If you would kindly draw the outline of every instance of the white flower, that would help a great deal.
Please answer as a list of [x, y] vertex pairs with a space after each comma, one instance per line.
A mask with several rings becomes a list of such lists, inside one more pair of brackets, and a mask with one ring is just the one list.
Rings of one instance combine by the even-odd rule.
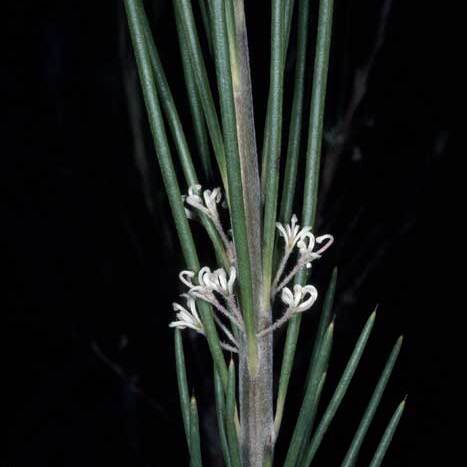
[[217, 205], [221, 202], [222, 197], [221, 188], [216, 188], [212, 190], [206, 190], [202, 191], [201, 185], [197, 184], [189, 187], [187, 196], [183, 196], [183, 200], [189, 205], [197, 209], [213, 219], [218, 219]]
[[213, 289], [222, 294], [228, 296], [233, 294], [234, 285], [236, 278], [236, 271], [235, 267], [231, 267], [229, 277], [226, 272], [223, 268], [218, 269], [213, 273], [212, 278], [212, 283]]
[[205, 266], [198, 271], [197, 284], [192, 283], [196, 273], [192, 271], [186, 270], [181, 272], [179, 275], [181, 282], [189, 288], [189, 293], [199, 296], [204, 296], [215, 291], [226, 297], [232, 295], [233, 295], [234, 285], [236, 278], [236, 269], [232, 266], [228, 277], [225, 270], [222, 268], [212, 271], [210, 268]]
[[198, 286], [192, 287], [190, 291], [203, 292], [217, 292], [224, 296], [228, 296], [233, 294], [234, 283], [236, 279], [236, 270], [233, 266], [230, 270], [230, 273], [228, 277], [226, 272], [222, 267], [212, 272], [209, 267], [203, 267], [198, 274]]
[[203, 194], [204, 200], [204, 202], [208, 210], [212, 213], [218, 214], [217, 213], [217, 204], [221, 203], [222, 195], [221, 190], [218, 186], [218, 188], [214, 188], [213, 190], [205, 190]]
[[[300, 256], [303, 260], [307, 262], [307, 268], [311, 267], [311, 261], [320, 258], [323, 252], [327, 250], [330, 247], [334, 240], [333, 236], [329, 234], [326, 234], [315, 238], [311, 232], [307, 232], [302, 234], [299, 241], [298, 240], [297, 246], [300, 252]], [[321, 245], [319, 244], [325, 243], [321, 248], [316, 251], [313, 251], [315, 244]]]
[[292, 310], [297, 313], [305, 311], [311, 307], [317, 299], [318, 293], [316, 288], [311, 285], [307, 285], [303, 287], [297, 284], [293, 288], [293, 292], [287, 287], [283, 287], [281, 297], [283, 302]]
[[298, 222], [297, 216], [294, 214], [291, 219], [291, 223], [284, 226], [284, 225], [280, 223], [276, 223], [276, 226], [280, 233], [280, 234], [284, 239], [287, 250], [292, 250], [300, 239], [304, 234], [311, 231], [311, 227], [304, 227], [300, 230], [300, 225], [296, 222]]
[[204, 328], [197, 311], [195, 301], [192, 297], [187, 294], [181, 294], [186, 300], [187, 304], [187, 308], [177, 303], [173, 303], [173, 309], [176, 313], [177, 320], [170, 323], [169, 327], [177, 328], [181, 329], [190, 328], [201, 334], [204, 334]]
[[181, 282], [185, 285], [190, 288], [194, 287], [192, 280], [195, 275], [194, 271], [184, 270], [179, 273], [179, 278]]

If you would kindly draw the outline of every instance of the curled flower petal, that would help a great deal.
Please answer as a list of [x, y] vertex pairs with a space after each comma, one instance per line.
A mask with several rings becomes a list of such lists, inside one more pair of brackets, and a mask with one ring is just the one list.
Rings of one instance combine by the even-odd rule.
[[281, 295], [282, 300], [294, 313], [300, 313], [307, 310], [313, 305], [317, 298], [318, 294], [317, 290], [313, 285], [308, 285], [303, 287], [297, 284], [293, 288], [293, 292], [287, 287], [283, 287]]
[[287, 287], [284, 287], [282, 290], [281, 297], [282, 301], [287, 305], [289, 306], [293, 306], [294, 302], [294, 295], [291, 290]]
[[302, 235], [311, 230], [311, 227], [306, 226], [301, 229], [300, 228], [297, 217], [294, 213], [291, 219], [291, 223], [286, 225], [280, 223], [276, 223], [276, 226], [279, 231], [281, 237], [283, 237], [285, 242], [285, 246], [287, 250], [292, 250], [300, 239]]
[[187, 196], [183, 196], [184, 202], [202, 212], [213, 219], [218, 219], [217, 205], [221, 202], [222, 197], [221, 188], [216, 188], [212, 190], [204, 190], [203, 192], [201, 185], [197, 184], [189, 187]]
[[311, 307], [315, 302], [318, 296], [318, 292], [316, 288], [312, 285], [308, 285], [303, 287], [301, 291], [301, 302], [296, 309], [297, 312], [301, 312], [305, 311]]
[[186, 270], [179, 272], [179, 278], [182, 283], [188, 287], [193, 287], [194, 285], [192, 281], [192, 279], [195, 275], [193, 271]]
[[333, 236], [329, 234], [325, 234], [316, 238], [316, 243], [320, 245], [320, 244], [324, 243], [324, 244], [315, 254], [320, 255], [325, 251], [332, 245], [334, 241], [334, 237]]
[[197, 311], [195, 301], [192, 297], [186, 294], [181, 295], [186, 299], [188, 309], [177, 303], [173, 303], [173, 309], [176, 313], [177, 320], [170, 323], [169, 327], [182, 329], [189, 328], [194, 330], [199, 333], [204, 334], [204, 328]]

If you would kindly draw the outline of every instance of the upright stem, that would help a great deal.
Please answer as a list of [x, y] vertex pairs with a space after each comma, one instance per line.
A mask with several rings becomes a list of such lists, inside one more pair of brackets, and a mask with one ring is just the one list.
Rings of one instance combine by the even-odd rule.
[[[235, 105], [237, 136], [244, 192], [245, 213], [247, 222], [248, 244], [250, 253], [254, 308], [256, 312], [256, 331], [270, 326], [272, 317], [269, 302], [264, 303], [262, 299], [263, 292], [261, 250], [261, 200], [257, 150], [254, 119], [251, 78], [247, 32], [243, 0], [228, 0], [226, 9], [227, 23], [235, 27], [228, 29], [231, 58], [232, 81]], [[240, 436], [242, 467], [263, 467], [271, 464], [273, 448], [273, 408], [272, 385], [272, 334], [257, 339], [257, 362], [253, 366], [249, 360], [246, 345], [240, 345], [239, 366], [239, 395], [241, 424]]]

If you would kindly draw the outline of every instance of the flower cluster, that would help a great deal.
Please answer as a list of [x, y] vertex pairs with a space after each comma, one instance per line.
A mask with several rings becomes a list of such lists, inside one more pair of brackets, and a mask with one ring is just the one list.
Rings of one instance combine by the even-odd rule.
[[[315, 237], [311, 231], [311, 227], [307, 226], [300, 228], [296, 215], [293, 215], [290, 224], [285, 225], [278, 223], [276, 225], [281, 237], [284, 239], [284, 253], [278, 268], [272, 287], [272, 295], [274, 296], [278, 291], [283, 289], [298, 272], [305, 267], [310, 268], [313, 261], [317, 259], [330, 247], [334, 240], [333, 236], [328, 234], [317, 237]], [[283, 274], [288, 261], [296, 246], [298, 250], [298, 260], [290, 272], [281, 280]], [[321, 246], [315, 251], [316, 245]]]
[[[219, 313], [229, 320], [240, 332], [244, 332], [244, 326], [243, 319], [237, 304], [234, 293], [234, 287], [236, 279], [236, 271], [235, 267], [231, 267], [229, 274], [222, 268], [213, 271], [208, 267], [202, 267], [197, 275], [192, 271], [182, 271], [179, 275], [180, 281], [189, 288], [188, 293], [182, 296], [189, 296], [193, 301], [196, 299], [206, 302], [213, 306], [214, 311]], [[234, 352], [238, 351], [238, 346], [237, 341], [233, 335], [215, 312], [214, 317], [217, 324], [232, 344], [221, 343], [224, 348]], [[182, 329], [189, 327], [200, 332], [193, 323], [193, 317], [199, 317], [193, 313], [180, 313], [177, 316], [178, 321], [171, 322], [170, 326]], [[182, 308], [179, 304], [174, 304], [174, 310], [178, 311]], [[197, 279], [196, 283], [193, 281]]]
[[[208, 303], [214, 309], [213, 317], [217, 325], [228, 339], [228, 343], [221, 341], [221, 346], [229, 351], [238, 352], [238, 339], [245, 331], [244, 320], [235, 295], [235, 284], [237, 277], [237, 271], [235, 265], [235, 254], [231, 255], [232, 265], [228, 271], [222, 268], [212, 270], [208, 267], [203, 267], [197, 272], [186, 270], [179, 274], [180, 281], [188, 288], [188, 292], [181, 295], [186, 299], [186, 306], [174, 303], [173, 308], [176, 313], [176, 320], [170, 323], [170, 327], [182, 329], [189, 328], [201, 334], [206, 333], [197, 310], [197, 301]], [[259, 337], [272, 332], [281, 326], [293, 316], [309, 309], [316, 301], [318, 293], [313, 285], [294, 285], [292, 289], [286, 286], [298, 272], [305, 267], [309, 268], [314, 260], [318, 259], [333, 244], [333, 237], [327, 234], [317, 237], [313, 235], [311, 227], [305, 226], [301, 228], [296, 215], [292, 215], [290, 224], [276, 224], [280, 235], [284, 241], [284, 253], [272, 285], [272, 302], [277, 292], [281, 290], [281, 300], [287, 307], [281, 318], [267, 328], [257, 333]], [[228, 250], [232, 245], [225, 234], [219, 219], [218, 205], [223, 197], [219, 188], [202, 191], [200, 184], [189, 187], [188, 195], [184, 197], [185, 203], [209, 218], [216, 227]], [[298, 252], [298, 258], [295, 265], [286, 276], [282, 278], [287, 262], [296, 248]], [[228, 322], [235, 329], [235, 333], [227, 326]]]
[[[201, 185], [197, 184], [189, 187], [188, 191], [188, 195], [182, 197], [184, 201], [189, 207], [193, 208], [207, 217], [212, 222], [224, 245], [227, 256], [232, 264], [235, 262], [235, 254], [233, 245], [223, 228], [218, 210], [218, 206], [222, 200], [221, 188], [215, 188], [212, 190], [207, 189], [203, 191]], [[190, 209], [186, 209], [188, 219], [189, 218], [195, 218], [194, 214]]]
[[183, 196], [183, 200], [190, 206], [205, 214], [212, 219], [219, 217], [217, 206], [222, 200], [221, 188], [215, 188], [212, 190], [206, 190], [202, 191], [202, 186], [198, 184], [189, 187], [187, 196]]

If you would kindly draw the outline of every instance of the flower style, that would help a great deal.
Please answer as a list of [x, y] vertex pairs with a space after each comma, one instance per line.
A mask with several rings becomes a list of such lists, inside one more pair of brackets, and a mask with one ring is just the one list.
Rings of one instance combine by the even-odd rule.
[[301, 229], [296, 215], [294, 214], [291, 219], [291, 223], [284, 226], [284, 225], [280, 223], [276, 223], [276, 226], [280, 233], [280, 236], [284, 237], [286, 251], [292, 251], [295, 246], [304, 234], [311, 231], [311, 227], [306, 226]]
[[204, 335], [204, 328], [197, 311], [195, 302], [194, 298], [187, 294], [180, 295], [185, 298], [187, 304], [187, 308], [177, 303], [172, 304], [174, 312], [177, 312], [176, 315], [177, 320], [170, 323], [169, 327], [182, 329], [189, 328], [194, 330], [199, 333]]
[[317, 290], [314, 286], [310, 285], [302, 286], [297, 284], [293, 286], [293, 291], [287, 287], [282, 288], [281, 298], [284, 304], [286, 304], [290, 310], [294, 313], [300, 313], [305, 311], [309, 309], [315, 302], [318, 296]]

